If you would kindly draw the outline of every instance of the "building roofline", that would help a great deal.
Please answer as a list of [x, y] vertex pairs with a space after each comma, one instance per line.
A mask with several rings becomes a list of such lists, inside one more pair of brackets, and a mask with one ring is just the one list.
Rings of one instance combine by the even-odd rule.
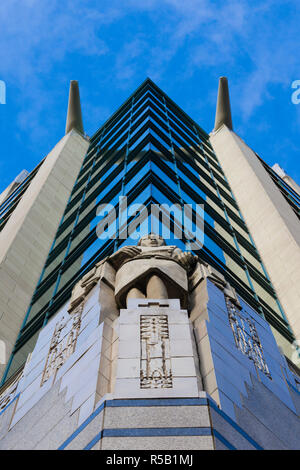
[[124, 107], [131, 101], [132, 97], [138, 93], [146, 84], [149, 84], [166, 98], [175, 108], [179, 110], [182, 115], [189, 121], [198, 128], [199, 131], [209, 140], [209, 134], [195, 121], [179, 106], [159, 87], [148, 77], [147, 77], [123, 103], [122, 105], [118, 107], [116, 111], [103, 123], [91, 137], [91, 144], [95, 138], [100, 131], [121, 111], [123, 107]]

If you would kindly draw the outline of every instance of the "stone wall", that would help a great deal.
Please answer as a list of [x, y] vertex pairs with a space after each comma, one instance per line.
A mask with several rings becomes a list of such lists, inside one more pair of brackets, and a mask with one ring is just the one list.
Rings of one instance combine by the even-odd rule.
[[[300, 294], [299, 290], [300, 276], [300, 239], [299, 220], [251, 148], [235, 133], [223, 125], [218, 131], [211, 134], [210, 139], [211, 143], [225, 174], [262, 259], [296, 338], [300, 336], [300, 319], [299, 314]], [[282, 347], [288, 347], [288, 343], [282, 343]]]
[[[6, 225], [0, 234], [0, 322], [1, 340], [5, 341], [6, 349], [6, 363], [7, 363], [24, 319], [27, 310], [57, 230], [89, 144], [87, 140], [75, 131], [71, 132], [62, 138], [47, 156]], [[28, 348], [15, 366], [21, 366], [24, 362], [33, 345], [29, 344]], [[0, 380], [6, 365], [0, 365]]]
[[[280, 352], [267, 322], [239, 298], [235, 304], [238, 325], [234, 323], [228, 300], [223, 291], [207, 278], [195, 283], [191, 296], [198, 299], [191, 310], [189, 318], [186, 310], [182, 310], [178, 299], [130, 299], [127, 309], [117, 310], [112, 289], [103, 270], [94, 286], [79, 304], [68, 302], [43, 329], [16, 387], [12, 383], [9, 395], [5, 401], [5, 389], [0, 396], [0, 430], [0, 449], [111, 449], [176, 449], [185, 450], [210, 449], [299, 449], [299, 414], [300, 402], [297, 382]], [[247, 349], [243, 349], [244, 343], [237, 341], [250, 332]], [[251, 347], [257, 351], [250, 356]], [[159, 369], [163, 374], [152, 374]]]

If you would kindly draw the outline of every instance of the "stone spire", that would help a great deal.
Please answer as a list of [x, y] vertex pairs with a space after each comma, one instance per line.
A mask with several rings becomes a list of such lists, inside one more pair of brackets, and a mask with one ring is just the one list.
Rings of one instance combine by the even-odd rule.
[[69, 133], [73, 129], [77, 130], [80, 134], [84, 134], [82, 119], [80, 100], [79, 88], [77, 80], [71, 80], [70, 84], [69, 95], [68, 107], [65, 134]]
[[224, 123], [229, 129], [233, 130], [232, 122], [230, 102], [228, 83], [227, 77], [220, 77], [219, 82], [217, 104], [215, 120], [215, 124], [214, 131], [218, 130]]

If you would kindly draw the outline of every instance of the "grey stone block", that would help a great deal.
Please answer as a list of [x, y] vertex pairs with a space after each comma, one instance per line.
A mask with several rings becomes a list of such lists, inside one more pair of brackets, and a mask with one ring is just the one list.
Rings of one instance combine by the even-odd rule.
[[292, 400], [293, 400], [294, 405], [297, 412], [298, 416], [300, 416], [300, 393], [296, 391], [291, 387], [289, 387], [290, 392]]
[[164, 436], [160, 436], [156, 437], [106, 437], [101, 440], [101, 450], [179, 450], [214, 450], [213, 438], [210, 436], [172, 436], [168, 437]]
[[300, 431], [300, 424], [299, 417], [294, 413], [266, 387], [256, 379], [253, 376], [253, 387], [247, 387], [248, 391], [248, 397], [243, 397], [243, 406], [253, 415], [281, 441], [290, 449], [300, 449], [300, 443], [299, 439]]
[[65, 404], [65, 393], [59, 394], [59, 382], [50, 389], [48, 393], [43, 396], [38, 403], [37, 403], [19, 420], [0, 441], [0, 449], [10, 449], [15, 448], [32, 449], [49, 431], [53, 427], [57, 424], [57, 422], [70, 412], [70, 402]]
[[54, 450], [58, 449], [61, 444], [76, 430], [77, 426], [78, 416], [78, 412], [70, 416], [68, 412], [53, 428], [49, 426], [49, 430], [43, 438], [44, 439], [39, 440], [33, 450]]
[[[85, 448], [92, 440], [103, 428], [103, 411], [102, 411], [75, 437], [65, 449], [66, 450], [81, 450]], [[95, 447], [99, 448], [101, 444], [97, 443]]]
[[168, 427], [184, 427], [188, 425], [190, 427], [210, 427], [210, 421], [208, 409], [208, 406], [154, 406], [152, 407], [107, 407], [105, 412], [104, 427], [105, 429], [112, 428], [145, 428]]
[[17, 403], [17, 399], [10, 403], [10, 404], [6, 409], [1, 412], [0, 417], [0, 449], [1, 447], [1, 439], [5, 436], [8, 431], [10, 423], [16, 407]]
[[240, 408], [236, 407], [237, 422], [251, 437], [253, 436], [255, 440], [263, 449], [268, 450], [287, 450], [288, 446], [279, 439], [274, 433], [260, 422], [260, 420], [251, 413], [245, 408]]
[[233, 427], [230, 423], [214, 410], [215, 409], [210, 408], [210, 412], [212, 425], [213, 429], [217, 431], [237, 449], [240, 450], [254, 450], [255, 448], [246, 438]]

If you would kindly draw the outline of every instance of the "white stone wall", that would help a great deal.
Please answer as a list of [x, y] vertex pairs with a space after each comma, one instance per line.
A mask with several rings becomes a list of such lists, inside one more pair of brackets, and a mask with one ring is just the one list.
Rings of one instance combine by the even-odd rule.
[[[11, 444], [10, 436], [16, 433], [22, 436], [24, 432], [24, 423], [32, 420], [31, 416], [40, 415], [40, 409], [44, 401], [55, 393], [58, 401], [64, 410], [62, 412], [66, 420], [70, 419], [75, 430], [93, 411], [96, 404], [110, 389], [112, 343], [116, 339], [113, 328], [113, 321], [107, 318], [100, 324], [99, 285], [91, 291], [86, 300], [82, 312], [80, 330], [77, 338], [75, 350], [62, 366], [47, 380], [43, 383], [43, 376], [48, 357], [51, 341], [56, 327], [62, 320], [70, 315], [67, 311], [69, 304], [68, 302], [42, 330], [16, 390], [15, 394], [11, 396], [11, 403], [0, 417], [0, 427], [2, 423], [4, 437], [3, 441], [0, 434], [0, 448], [10, 448]], [[60, 339], [62, 343], [68, 338], [73, 321], [68, 321], [61, 333]], [[30, 446], [27, 439], [24, 448], [33, 448], [38, 442], [32, 440]], [[11, 420], [4, 425], [4, 418], [7, 410], [10, 414]], [[57, 423], [61, 420], [63, 416], [57, 416]], [[49, 439], [51, 442], [51, 430], [49, 426]], [[68, 435], [61, 436], [61, 443]], [[48, 426], [45, 422], [43, 426]], [[47, 441], [45, 436], [45, 446]]]
[[[13, 346], [15, 342], [50, 248], [84, 157], [89, 145], [88, 141], [76, 132], [72, 131], [62, 138], [46, 158], [0, 235], [0, 339], [5, 341], [6, 347], [6, 361], [7, 363]], [[21, 366], [30, 350], [27, 350], [17, 365]], [[0, 379], [4, 370], [5, 365], [0, 365]]]
[[[78, 306], [68, 313], [69, 301], [41, 331], [33, 353], [28, 360], [16, 390], [10, 396], [10, 401], [0, 413], [0, 449], [92, 449], [96, 450], [149, 449], [222, 449], [297, 448], [297, 441], [291, 437], [298, 429], [296, 410], [285, 381], [295, 382], [284, 365], [268, 324], [239, 299], [243, 307], [255, 322], [272, 380], [260, 372], [259, 381], [253, 376], [258, 372], [251, 360], [236, 347], [229, 321], [223, 292], [208, 280], [199, 281], [194, 290], [198, 295], [189, 320], [186, 310], [181, 309], [179, 299], [130, 299], [127, 309], [121, 310], [119, 317], [114, 302], [113, 291], [102, 278], [86, 297], [82, 309], [80, 326], [74, 350], [57, 369], [52, 371], [48, 379], [42, 381], [54, 335], [60, 324], [59, 342], [64, 346], [74, 325], [72, 318]], [[141, 374], [145, 335], [141, 333], [141, 316], [155, 317], [168, 317], [168, 336], [163, 328], [165, 348], [169, 348], [164, 357], [168, 359], [172, 373], [172, 386], [162, 387], [158, 381], [147, 388], [141, 388]], [[278, 430], [278, 419], [269, 412], [272, 407], [284, 422], [285, 431]], [[147, 335], [151, 345], [159, 344], [160, 337], [154, 327], [154, 337]], [[154, 361], [163, 357], [154, 348]], [[203, 377], [205, 391], [201, 390]], [[252, 430], [259, 429], [258, 435]]]
[[[300, 282], [300, 239], [299, 220], [262, 165], [253, 151], [240, 137], [223, 125], [218, 131], [210, 135], [210, 141], [219, 160], [260, 254], [290, 324], [296, 337], [300, 337], [300, 318], [299, 314], [300, 296], [299, 286]], [[281, 347], [286, 348], [286, 344], [282, 343]]]
[[[114, 394], [114, 398], [173, 397], [198, 397], [201, 389], [201, 383], [196, 373], [192, 334], [187, 311], [180, 309], [180, 303], [178, 299], [165, 300], [129, 299], [128, 308], [120, 310], [119, 327], [119, 350], [116, 383]], [[141, 362], [141, 342], [140, 338], [141, 324], [140, 318], [145, 315], [150, 316], [164, 315], [168, 317], [170, 358], [172, 374], [172, 388], [158, 388], [152, 387], [148, 389], [141, 388], [140, 384]]]

